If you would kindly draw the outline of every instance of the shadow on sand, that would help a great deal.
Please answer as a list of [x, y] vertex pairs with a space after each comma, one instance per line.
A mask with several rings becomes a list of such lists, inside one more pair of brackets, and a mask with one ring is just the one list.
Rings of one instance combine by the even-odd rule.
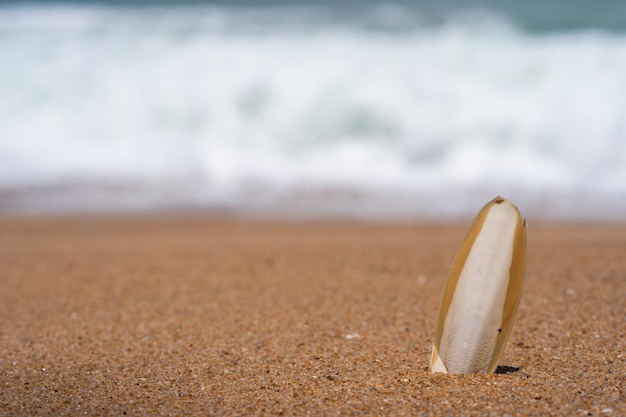
[[506, 366], [498, 366], [496, 369], [495, 374], [507, 374], [517, 372], [520, 370], [520, 367]]

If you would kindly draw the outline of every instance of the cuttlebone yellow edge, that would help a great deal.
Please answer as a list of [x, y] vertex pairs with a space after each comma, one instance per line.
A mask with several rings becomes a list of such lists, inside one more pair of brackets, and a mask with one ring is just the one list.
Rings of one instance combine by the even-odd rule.
[[494, 373], [511, 331], [520, 301], [526, 266], [526, 224], [515, 205], [501, 197], [496, 197], [481, 209], [469, 230], [454, 260], [441, 300], [430, 365], [431, 373]]

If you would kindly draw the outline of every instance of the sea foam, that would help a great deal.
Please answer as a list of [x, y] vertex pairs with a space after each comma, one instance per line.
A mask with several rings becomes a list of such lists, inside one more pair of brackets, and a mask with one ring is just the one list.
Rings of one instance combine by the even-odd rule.
[[316, 18], [315, 11], [280, 17], [280, 13], [207, 7], [163, 8], [127, 8], [72, 6], [0, 7], [0, 211], [30, 212], [191, 208], [301, 216], [438, 217], [470, 215], [479, 203], [497, 194], [506, 195], [532, 216], [551, 218], [626, 218], [626, 34], [593, 30], [539, 33], [525, 33], [496, 15], [451, 20], [438, 25], [404, 24], [399, 31]]

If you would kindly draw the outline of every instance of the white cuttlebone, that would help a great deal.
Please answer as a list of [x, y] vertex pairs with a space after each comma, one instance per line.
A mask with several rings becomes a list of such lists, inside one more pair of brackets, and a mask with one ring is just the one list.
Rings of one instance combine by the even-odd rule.
[[430, 366], [431, 372], [456, 373], [494, 373], [511, 330], [519, 304], [524, 276], [526, 259], [526, 225], [515, 205], [498, 196], [482, 208], [475, 219], [455, 260], [448, 279], [440, 307], [437, 327]]

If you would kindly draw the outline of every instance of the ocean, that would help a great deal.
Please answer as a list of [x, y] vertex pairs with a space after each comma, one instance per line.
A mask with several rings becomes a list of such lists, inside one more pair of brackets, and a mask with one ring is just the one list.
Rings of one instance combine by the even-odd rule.
[[350, 218], [382, 220], [441, 220], [471, 217], [492, 197], [501, 195], [516, 203], [527, 217], [545, 220], [626, 220], [626, 1], [403, 1], [394, 3], [345, 1], [134, 1], [0, 2], [0, 215], [39, 215], [85, 213], [195, 212], [295, 218]]

